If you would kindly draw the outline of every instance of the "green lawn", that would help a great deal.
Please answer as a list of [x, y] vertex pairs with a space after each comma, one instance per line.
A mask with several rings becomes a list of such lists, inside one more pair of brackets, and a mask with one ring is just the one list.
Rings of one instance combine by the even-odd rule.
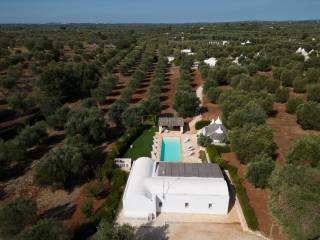
[[146, 129], [133, 143], [132, 145], [133, 147], [128, 149], [126, 153], [125, 153], [123, 157], [128, 158], [135, 160], [140, 157], [150, 157], [151, 151], [152, 151], [153, 137], [154, 136], [156, 131], [157, 131], [157, 128], [153, 127], [153, 128]]

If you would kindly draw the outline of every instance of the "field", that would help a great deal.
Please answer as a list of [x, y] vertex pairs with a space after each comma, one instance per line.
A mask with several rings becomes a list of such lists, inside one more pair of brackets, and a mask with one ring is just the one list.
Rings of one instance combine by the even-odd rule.
[[[150, 154], [153, 134], [158, 127], [146, 128], [145, 119], [155, 120], [160, 116], [182, 116], [186, 124], [200, 117], [207, 120], [220, 116], [228, 130], [228, 141], [231, 147], [231, 152], [221, 154], [225, 161], [238, 169], [238, 173], [258, 221], [258, 230], [264, 235], [273, 239], [289, 239], [298, 234], [303, 239], [319, 237], [320, 233], [312, 228], [320, 215], [313, 209], [306, 209], [299, 215], [289, 201], [285, 203], [294, 214], [282, 218], [280, 213], [287, 210], [278, 205], [282, 193], [291, 196], [289, 191], [278, 191], [276, 169], [291, 167], [312, 172], [302, 176], [311, 181], [317, 182], [320, 161], [315, 153], [318, 145], [298, 151], [309, 157], [289, 156], [296, 140], [320, 135], [320, 30], [318, 22], [253, 23], [218, 24], [144, 25], [39, 25], [1, 25], [0, 32], [0, 202], [4, 206], [22, 198], [35, 204], [37, 220], [28, 225], [32, 226], [41, 219], [54, 219], [74, 235], [73, 239], [85, 239], [95, 233], [101, 218], [111, 223], [118, 208], [127, 175], [112, 166], [112, 160], [116, 157], [129, 157], [134, 159]], [[299, 231], [291, 217], [301, 215], [301, 221], [308, 219], [307, 213], [316, 212], [315, 220], [308, 223], [303, 231]], [[320, 200], [317, 195], [308, 199], [294, 199], [300, 206], [311, 205]], [[217, 60], [216, 66], [209, 66], [203, 61], [213, 57]], [[7, 237], [14, 237], [19, 231], [8, 233]], [[182, 49], [190, 49], [192, 54], [184, 54]], [[258, 174], [248, 173], [252, 167]], [[168, 62], [168, 56], [175, 58], [173, 62]], [[306, 193], [315, 192], [306, 187]], [[319, 141], [315, 139], [307, 143]]]

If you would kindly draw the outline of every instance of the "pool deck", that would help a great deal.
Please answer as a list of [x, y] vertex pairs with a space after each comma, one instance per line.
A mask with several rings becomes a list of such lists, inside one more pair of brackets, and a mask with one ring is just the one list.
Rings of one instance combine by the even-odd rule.
[[[199, 151], [201, 150], [197, 143], [197, 139], [196, 134], [188, 133], [182, 133], [178, 131], [168, 131], [170, 132], [165, 132], [161, 133], [157, 132], [155, 135], [158, 140], [157, 147], [156, 161], [160, 161], [161, 150], [162, 142], [162, 138], [169, 137], [173, 137], [180, 138], [180, 142], [181, 150], [180, 148], [181, 154], [181, 162], [197, 163], [201, 163], [201, 161]], [[194, 155], [188, 156], [188, 152], [184, 150], [188, 145], [190, 145], [194, 148], [193, 153], [194, 151]], [[189, 140], [186, 144], [185, 141], [186, 139], [190, 139]]]

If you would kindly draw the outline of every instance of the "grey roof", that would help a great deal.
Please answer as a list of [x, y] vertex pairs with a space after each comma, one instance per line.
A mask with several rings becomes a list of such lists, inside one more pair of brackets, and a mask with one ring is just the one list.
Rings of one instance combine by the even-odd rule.
[[[227, 132], [227, 130], [224, 126], [223, 124], [219, 124], [213, 123], [205, 127], [206, 135], [209, 136], [212, 140], [218, 140], [222, 142], [225, 141]], [[223, 132], [224, 133], [220, 134], [216, 133], [216, 130], [220, 127]]]
[[183, 118], [173, 117], [160, 117], [158, 122], [159, 124], [159, 126], [162, 126], [173, 127], [180, 126], [178, 127], [184, 126], [184, 123]]
[[213, 178], [223, 178], [223, 175], [221, 170], [218, 164], [204, 163], [196, 163], [166, 162], [159, 162], [158, 165], [158, 176], [184, 177], [192, 177]]

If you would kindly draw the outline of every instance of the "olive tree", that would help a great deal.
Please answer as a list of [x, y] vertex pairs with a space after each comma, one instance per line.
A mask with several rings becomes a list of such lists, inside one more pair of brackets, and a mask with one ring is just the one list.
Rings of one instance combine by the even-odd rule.
[[273, 156], [277, 147], [273, 141], [273, 136], [271, 128], [265, 125], [246, 124], [241, 128], [235, 128], [230, 131], [228, 136], [230, 141], [232, 150], [236, 153], [237, 158], [243, 163], [248, 163], [255, 160], [256, 156], [261, 154], [265, 154], [268, 156]]
[[309, 129], [320, 130], [320, 103], [314, 102], [308, 102], [298, 106], [297, 111], [297, 118], [298, 122], [302, 127], [304, 129]]
[[271, 174], [275, 167], [275, 164], [273, 160], [270, 156], [263, 154], [261, 155], [257, 155], [254, 160], [254, 161], [250, 162], [247, 166], [245, 174], [246, 178], [256, 187], [265, 187], [268, 185], [268, 181]]
[[320, 218], [319, 204], [320, 196], [320, 171], [317, 169], [308, 167], [296, 166], [289, 164], [281, 168], [277, 168], [272, 174], [270, 181], [270, 185], [272, 189], [268, 204], [271, 212], [283, 228], [288, 235], [290, 239], [294, 239], [298, 240], [303, 239], [317, 239], [320, 235], [320, 230], [319, 226]]
[[36, 205], [32, 201], [20, 198], [12, 202], [0, 204], [0, 236], [5, 239], [12, 239], [14, 235], [18, 234], [20, 232], [28, 226], [34, 224], [37, 220], [37, 216]]
[[286, 158], [288, 162], [293, 164], [300, 165], [310, 165], [313, 167], [320, 167], [320, 136], [307, 136], [297, 140], [293, 143], [290, 145]]
[[66, 228], [62, 222], [56, 220], [50, 219], [46, 219], [38, 221], [35, 225], [34, 225], [28, 228], [27, 228], [18, 235], [17, 240], [66, 240], [70, 240], [72, 239], [72, 235]]

